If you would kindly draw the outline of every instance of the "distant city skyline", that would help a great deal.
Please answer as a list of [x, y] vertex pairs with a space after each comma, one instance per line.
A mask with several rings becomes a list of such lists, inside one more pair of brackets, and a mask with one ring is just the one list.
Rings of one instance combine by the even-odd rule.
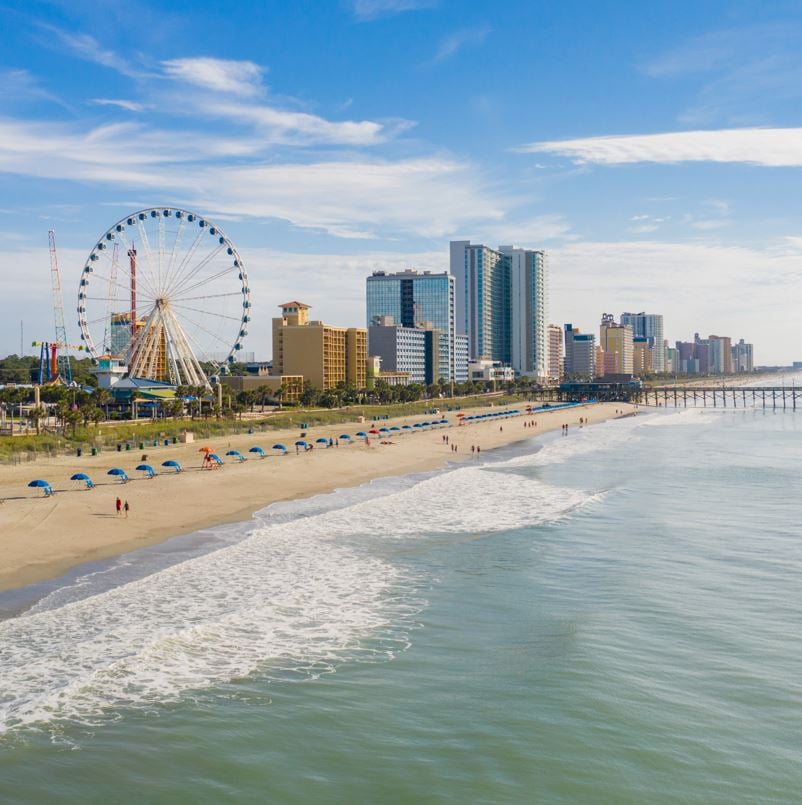
[[363, 278], [374, 270], [448, 270], [450, 240], [508, 243], [549, 252], [552, 323], [574, 322], [590, 333], [601, 311], [661, 311], [671, 344], [703, 327], [706, 333], [727, 333], [755, 344], [761, 364], [789, 364], [799, 358], [796, 305], [802, 291], [802, 200], [796, 190], [802, 159], [802, 124], [799, 119], [802, 12], [796, 5], [714, 0], [708, 3], [557, 3], [368, 2], [353, 0], [316, 4], [315, 13], [300, 13], [278, 0], [217, 5], [202, 0], [186, 10], [141, 1], [133, 14], [123, 7], [14, 1], [4, 7], [6, 47], [0, 61], [3, 113], [0, 123], [0, 233], [0, 354], [19, 352], [21, 319], [27, 343], [53, 337], [46, 230], [56, 229], [65, 293], [69, 339], [78, 336], [72, 318], [80, 269], [96, 239], [116, 220], [140, 208], [169, 204], [197, 211], [223, 228], [239, 248], [251, 279], [255, 316], [245, 350], [270, 355], [271, 321], [275, 301], [302, 295], [322, 319], [344, 327], [361, 324]]

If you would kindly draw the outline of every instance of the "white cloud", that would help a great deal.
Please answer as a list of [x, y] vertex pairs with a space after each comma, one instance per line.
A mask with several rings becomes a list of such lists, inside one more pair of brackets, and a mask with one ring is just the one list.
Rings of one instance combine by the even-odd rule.
[[113, 51], [103, 47], [95, 38], [87, 34], [65, 32], [55, 26], [44, 25], [40, 26], [55, 35], [60, 42], [74, 55], [82, 59], [101, 65], [130, 77], [140, 77], [144, 75], [143, 71], [133, 66], [124, 58]]
[[462, 225], [488, 221], [500, 221], [504, 218], [503, 200], [476, 175], [472, 166], [444, 158], [430, 157], [393, 162], [361, 159], [303, 164], [267, 164], [242, 167], [220, 167], [194, 173], [192, 192], [202, 208], [240, 215], [284, 219], [299, 227], [318, 228], [342, 237], [395, 236], [406, 233], [429, 237], [446, 237]]
[[308, 112], [280, 108], [254, 100], [264, 94], [262, 68], [252, 62], [223, 60], [205, 57], [164, 61], [165, 74], [170, 78], [208, 91], [203, 93], [188, 91], [184, 86], [181, 93], [172, 93], [163, 98], [160, 105], [177, 114], [223, 119], [239, 125], [251, 125], [272, 144], [308, 145], [313, 144], [364, 146], [382, 142], [392, 135], [413, 125], [405, 121], [396, 121], [392, 125], [373, 121], [332, 121]]
[[262, 80], [264, 73], [263, 68], [251, 61], [226, 60], [208, 57], [174, 59], [162, 62], [165, 73], [168, 77], [212, 91], [243, 96], [252, 96], [260, 94], [263, 90]]
[[284, 143], [303, 144], [324, 143], [335, 145], [367, 146], [383, 142], [388, 134], [383, 124], [372, 121], [330, 121], [316, 115], [303, 112], [277, 109], [266, 105], [251, 105], [240, 103], [207, 101], [198, 107], [198, 113], [252, 124], [263, 133], [268, 135], [272, 143]]
[[308, 163], [266, 164], [261, 157], [265, 145], [256, 139], [193, 137], [191, 150], [184, 147], [185, 138], [172, 131], [153, 131], [132, 123], [98, 127], [89, 131], [53, 124], [0, 121], [0, 172], [112, 186], [121, 189], [150, 189], [177, 203], [191, 204], [209, 213], [218, 212], [245, 217], [282, 219], [300, 227], [321, 229], [342, 237], [370, 237], [406, 234], [443, 237], [463, 225], [504, 219], [505, 198], [469, 164], [441, 156], [390, 161], [360, 157]]
[[33, 99], [42, 99], [65, 105], [59, 98], [43, 88], [38, 79], [25, 69], [13, 69], [0, 72], [0, 97], [5, 101], [29, 101]]
[[456, 234], [454, 238], [465, 237], [475, 242], [486, 243], [490, 245], [513, 244], [526, 248], [536, 249], [555, 241], [573, 240], [571, 224], [562, 216], [557, 214], [545, 214], [531, 218], [505, 218], [501, 220], [482, 222], [461, 234]]
[[122, 99], [113, 99], [97, 98], [91, 100], [91, 104], [102, 106], [111, 106], [134, 112], [138, 112], [143, 111], [146, 107], [146, 105], [142, 103], [130, 100]]
[[536, 142], [525, 145], [517, 150], [526, 153], [551, 153], [569, 157], [579, 164], [593, 163], [605, 165], [615, 165], [648, 162], [665, 163], [677, 163], [687, 161], [702, 161], [726, 163], [743, 163], [775, 167], [802, 166], [802, 128], [745, 128], [678, 132], [643, 135], [615, 135], [556, 141]]
[[644, 234], [657, 231], [661, 225], [670, 219], [670, 217], [659, 217], [646, 214], [635, 214], [628, 219], [635, 225], [629, 227], [629, 231], [635, 234]]
[[490, 31], [489, 26], [482, 26], [478, 28], [471, 28], [459, 30], [452, 33], [445, 37], [440, 43], [436, 53], [432, 60], [435, 63], [440, 63], [454, 56], [465, 47], [480, 44], [485, 40]]
[[364, 21], [374, 20], [380, 17], [394, 15], [409, 11], [428, 9], [437, 5], [437, 0], [352, 0], [353, 12], [357, 19]]
[[786, 238], [762, 246], [748, 247], [695, 242], [675, 243], [653, 240], [606, 242], [579, 242], [551, 248], [552, 318], [557, 323], [572, 321], [586, 331], [596, 332], [602, 311], [610, 310], [644, 309], [665, 314], [666, 337], [671, 341], [688, 339], [697, 331], [706, 334], [718, 332], [756, 343], [756, 361], [760, 363], [785, 363], [798, 359], [797, 314], [798, 300], [802, 294], [802, 239]]

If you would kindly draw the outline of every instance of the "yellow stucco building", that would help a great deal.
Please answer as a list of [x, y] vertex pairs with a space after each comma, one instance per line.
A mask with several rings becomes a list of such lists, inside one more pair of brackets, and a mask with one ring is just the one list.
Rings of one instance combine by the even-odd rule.
[[367, 332], [366, 328], [346, 328], [333, 326], [309, 319], [310, 306], [298, 301], [291, 301], [280, 305], [281, 316], [273, 319], [273, 354], [272, 375], [300, 375], [318, 389], [325, 390], [333, 388], [340, 382], [352, 382], [360, 389], [366, 386]]

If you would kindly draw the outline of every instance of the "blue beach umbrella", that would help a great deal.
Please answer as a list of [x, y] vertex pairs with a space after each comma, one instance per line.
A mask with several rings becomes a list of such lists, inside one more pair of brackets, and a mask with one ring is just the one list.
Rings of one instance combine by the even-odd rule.
[[287, 448], [284, 444], [278, 443], [273, 445], [271, 449], [273, 450], [282, 452], [286, 454], [287, 450]]
[[169, 468], [174, 468], [176, 471], [178, 473], [182, 471], [182, 466], [178, 461], [174, 460], [168, 460], [163, 462], [162, 462], [161, 466]]
[[307, 447], [308, 443], [304, 440], [297, 440], [299, 441], [295, 441], [294, 445], [300, 447]]
[[226, 452], [226, 456], [230, 456], [234, 457], [241, 462], [245, 461], [245, 457], [237, 450], [230, 450]]
[[390, 429], [386, 427], [383, 427], [379, 429], [380, 434], [381, 433], [389, 433], [390, 431]]
[[139, 464], [136, 468], [137, 471], [144, 472], [148, 478], [152, 478], [155, 476], [155, 472], [152, 466], [148, 464]]
[[367, 438], [367, 433], [363, 431], [360, 431], [356, 433], [356, 437]]
[[389, 429], [394, 432], [398, 432], [402, 429], [398, 426], [393, 426]]
[[329, 439], [327, 438], [322, 437], [317, 439], [316, 438], [316, 443], [321, 444], [329, 444]]
[[[248, 452], [251, 453], [258, 454], [260, 458], [264, 458], [265, 454], [264, 449], [258, 446], [255, 446], [250, 448]], [[275, 450], [277, 446], [274, 445]]]
[[74, 473], [70, 478], [70, 480], [77, 481], [83, 481], [87, 490], [95, 489], [95, 485], [91, 478], [85, 473]]
[[351, 441], [351, 436], [348, 434], [340, 434], [339, 439], [347, 441]]
[[50, 496], [54, 493], [52, 487], [48, 481], [41, 479], [37, 479], [28, 483], [28, 487], [37, 488], [43, 489], [45, 496]]
[[208, 459], [215, 462], [218, 466], [223, 465], [224, 462], [222, 460], [216, 453], [209, 453], [208, 455]]
[[123, 469], [119, 468], [111, 468], [107, 473], [107, 475], [118, 477], [122, 483], [126, 483], [129, 479], [126, 473]]
[[402, 426], [403, 431], [404, 430], [412, 430], [413, 428], [413, 426], [408, 424], [406, 424]]

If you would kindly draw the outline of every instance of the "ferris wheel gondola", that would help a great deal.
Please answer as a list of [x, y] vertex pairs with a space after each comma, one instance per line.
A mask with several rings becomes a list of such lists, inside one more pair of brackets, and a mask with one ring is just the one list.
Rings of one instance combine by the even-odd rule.
[[160, 381], [176, 385], [209, 386], [208, 375], [220, 372], [235, 361], [248, 330], [251, 314], [250, 292], [246, 270], [237, 249], [220, 228], [201, 215], [181, 209], [162, 207], [132, 212], [105, 232], [91, 251], [82, 270], [78, 295], [78, 321], [84, 346], [97, 361], [106, 356], [128, 365], [128, 376]]

